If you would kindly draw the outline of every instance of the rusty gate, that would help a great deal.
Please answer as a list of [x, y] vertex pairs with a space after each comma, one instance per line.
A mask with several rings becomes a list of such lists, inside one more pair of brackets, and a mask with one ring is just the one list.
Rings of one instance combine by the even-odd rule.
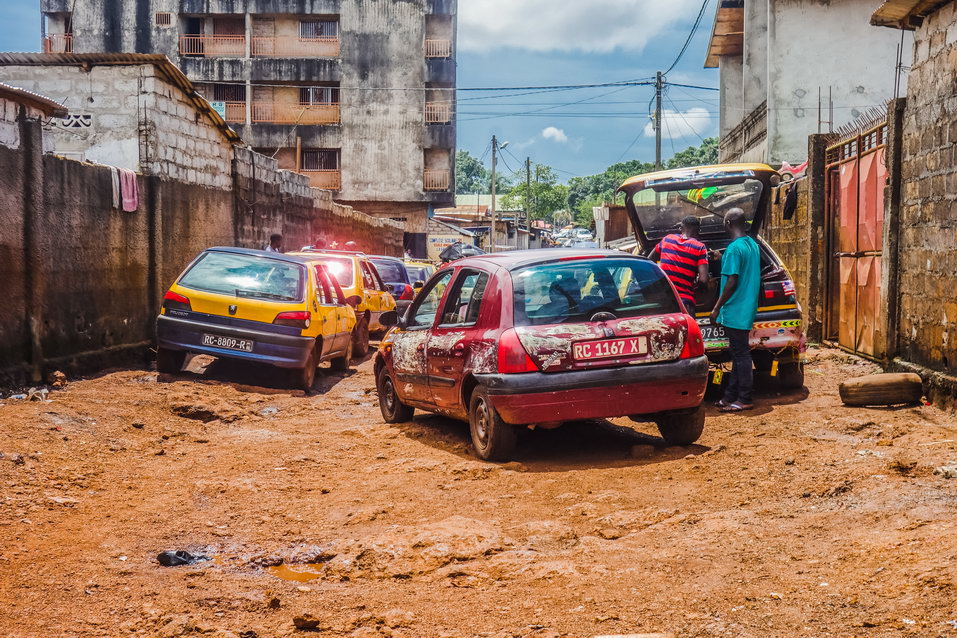
[[826, 149], [826, 213], [829, 251], [827, 308], [825, 330], [828, 339], [837, 343], [843, 349], [872, 358], [880, 355], [876, 338], [881, 307], [881, 266], [883, 243], [884, 189], [887, 175], [886, 156], [887, 120], [871, 128], [846, 137]]

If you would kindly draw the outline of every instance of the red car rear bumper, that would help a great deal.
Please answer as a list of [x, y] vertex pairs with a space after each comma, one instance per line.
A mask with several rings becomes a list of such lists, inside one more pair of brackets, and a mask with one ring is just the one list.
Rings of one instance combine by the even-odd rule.
[[638, 415], [647, 415], [698, 407], [703, 400], [708, 378], [708, 361], [706, 356], [673, 362], [629, 367], [554, 373], [496, 374], [475, 376], [486, 387], [492, 403], [504, 421], [514, 425]]

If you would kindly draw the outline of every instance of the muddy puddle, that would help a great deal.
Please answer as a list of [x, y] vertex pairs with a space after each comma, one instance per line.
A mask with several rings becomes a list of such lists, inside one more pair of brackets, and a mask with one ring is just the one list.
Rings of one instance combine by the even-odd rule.
[[267, 568], [267, 573], [280, 579], [291, 582], [308, 582], [322, 577], [323, 564], [303, 564], [295, 565], [283, 564], [281, 565], [271, 566]]

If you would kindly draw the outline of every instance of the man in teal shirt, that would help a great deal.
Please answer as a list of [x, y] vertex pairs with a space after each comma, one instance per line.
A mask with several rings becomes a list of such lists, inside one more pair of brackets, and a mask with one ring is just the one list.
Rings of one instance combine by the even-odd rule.
[[725, 214], [724, 225], [733, 238], [722, 257], [721, 278], [721, 294], [710, 316], [711, 324], [723, 326], [728, 336], [732, 362], [732, 369], [724, 396], [717, 404], [724, 412], [737, 412], [752, 409], [753, 375], [753, 364], [750, 346], [750, 335], [757, 312], [760, 289], [760, 250], [758, 245], [747, 233], [747, 221], [743, 211], [737, 207]]

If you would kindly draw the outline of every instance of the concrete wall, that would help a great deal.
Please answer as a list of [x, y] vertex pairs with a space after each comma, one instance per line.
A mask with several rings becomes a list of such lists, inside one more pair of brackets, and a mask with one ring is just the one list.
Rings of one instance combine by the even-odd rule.
[[768, 55], [769, 45], [768, 23], [769, 3], [774, 0], [745, 0], [744, 17], [744, 27], [745, 33], [742, 60], [742, 107], [740, 118], [744, 117], [768, 98]]
[[720, 56], [719, 66], [720, 80], [719, 134], [722, 138], [738, 125], [746, 114], [743, 96], [743, 79], [742, 58], [738, 56], [728, 56]]
[[303, 176], [276, 170], [274, 161], [246, 150], [237, 149], [232, 189], [220, 189], [153, 176], [138, 176], [140, 208], [132, 214], [112, 209], [110, 168], [43, 154], [42, 128], [39, 121], [19, 118], [19, 147], [0, 145], [0, 299], [0, 384], [39, 378], [51, 369], [80, 370], [100, 367], [116, 359], [146, 352], [162, 293], [196, 254], [211, 245], [234, 245], [262, 248], [271, 233], [284, 233], [286, 247], [297, 248], [320, 236], [342, 242], [353, 239], [370, 252], [401, 255], [403, 235], [400, 224], [371, 218], [332, 201], [330, 192], [311, 189]]
[[[121, 52], [166, 53], [193, 81], [232, 82], [342, 83], [341, 125], [299, 126], [269, 124], [237, 125], [236, 130], [255, 148], [295, 147], [295, 136], [302, 137], [305, 148], [340, 148], [343, 169], [340, 199], [356, 202], [422, 202], [419, 225], [424, 226], [429, 203], [450, 205], [453, 192], [427, 192], [423, 190], [424, 148], [442, 147], [448, 151], [447, 169], [454, 173], [455, 124], [426, 125], [424, 121], [425, 88], [454, 86], [457, 77], [453, 47], [453, 58], [425, 60], [423, 47], [427, 25], [434, 37], [455, 39], [457, 2], [453, 0], [376, 1], [362, 0], [74, 0], [41, 0], [41, 12], [74, 12], [74, 50], [78, 52]], [[245, 19], [248, 12], [255, 26], [257, 16], [273, 16], [276, 35], [297, 34], [299, 16], [339, 16], [342, 52], [339, 58], [303, 58], [179, 57], [178, 37], [185, 33], [186, 15], [210, 16], [227, 14]], [[169, 28], [155, 25], [155, 12], [173, 12], [174, 18]]]
[[957, 91], [957, 10], [952, 2], [927, 18], [915, 34], [914, 64], [910, 74], [906, 109], [903, 121], [901, 173], [902, 188], [899, 211], [898, 257], [899, 261], [897, 354], [901, 360], [924, 367], [926, 378], [952, 398], [957, 397], [957, 234], [957, 102], [953, 97]]
[[[768, 161], [775, 164], [784, 161], [800, 163], [807, 159], [807, 136], [818, 132], [818, 88], [822, 89], [825, 102], [825, 120], [828, 86], [833, 94], [835, 127], [853, 121], [870, 107], [882, 105], [893, 96], [897, 46], [902, 38], [899, 31], [871, 26], [868, 21], [876, 6], [871, 0], [769, 0], [770, 8], [768, 63]], [[909, 56], [905, 53], [904, 65], [909, 64]]]

